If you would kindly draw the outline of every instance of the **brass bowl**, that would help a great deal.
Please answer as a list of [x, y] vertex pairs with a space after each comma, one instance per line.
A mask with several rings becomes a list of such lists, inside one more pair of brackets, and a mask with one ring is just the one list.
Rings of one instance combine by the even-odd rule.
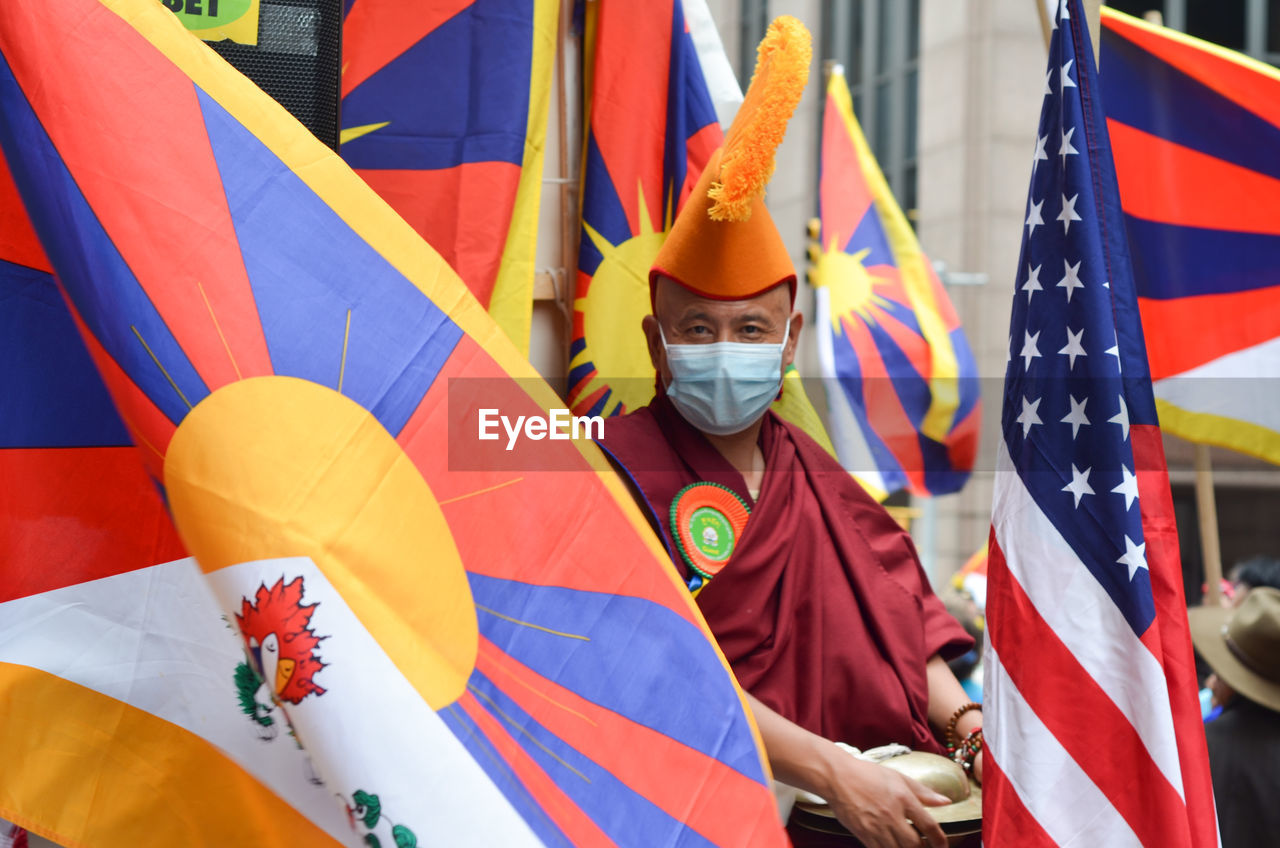
[[[946, 757], [930, 753], [914, 751], [884, 760], [881, 764], [916, 780], [950, 799], [950, 804], [925, 808], [948, 836], [948, 844], [954, 848], [977, 843], [976, 835], [981, 833], [981, 787], [968, 777], [961, 766]], [[798, 800], [793, 808], [791, 821], [802, 827], [824, 833], [852, 836], [836, 818], [829, 806]]]

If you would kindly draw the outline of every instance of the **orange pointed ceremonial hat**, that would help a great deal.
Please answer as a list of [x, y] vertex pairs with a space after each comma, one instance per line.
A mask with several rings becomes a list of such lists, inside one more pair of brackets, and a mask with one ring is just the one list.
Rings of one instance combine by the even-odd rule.
[[796, 18], [785, 16], [774, 19], [758, 49], [757, 65], [743, 102], [719, 150], [712, 156], [659, 252], [650, 271], [651, 291], [660, 274], [707, 298], [734, 300], [753, 296], [782, 283], [795, 283], [796, 271], [778, 231], [764, 203], [764, 189], [773, 173], [775, 153], [807, 82], [812, 52], [810, 34]]

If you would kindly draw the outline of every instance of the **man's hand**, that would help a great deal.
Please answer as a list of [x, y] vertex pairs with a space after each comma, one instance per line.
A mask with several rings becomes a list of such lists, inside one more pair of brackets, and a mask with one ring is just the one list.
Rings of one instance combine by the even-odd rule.
[[949, 804], [949, 799], [927, 788], [918, 782], [886, 767], [858, 759], [829, 741], [792, 723], [746, 692], [746, 698], [758, 726], [775, 777], [785, 783], [813, 793], [827, 800], [840, 822], [869, 848], [918, 848], [926, 844], [934, 848], [946, 848], [946, 838], [941, 828], [925, 810], [925, 805]]
[[929, 789], [917, 781], [884, 766], [858, 759], [832, 746], [829, 761], [831, 788], [824, 797], [840, 822], [868, 848], [917, 848], [924, 844], [937, 848], [946, 848], [947, 839], [939, 824], [930, 816], [924, 807], [949, 803], [949, 799]]

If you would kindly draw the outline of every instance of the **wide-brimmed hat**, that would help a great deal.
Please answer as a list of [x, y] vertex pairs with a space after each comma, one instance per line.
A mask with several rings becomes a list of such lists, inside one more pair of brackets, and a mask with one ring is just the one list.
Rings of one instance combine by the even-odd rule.
[[1250, 700], [1280, 713], [1280, 590], [1269, 587], [1258, 587], [1251, 590], [1240, 605], [1233, 610], [1210, 607], [1195, 608], [1189, 611], [1190, 628], [1194, 645], [1214, 672], [1231, 688]]

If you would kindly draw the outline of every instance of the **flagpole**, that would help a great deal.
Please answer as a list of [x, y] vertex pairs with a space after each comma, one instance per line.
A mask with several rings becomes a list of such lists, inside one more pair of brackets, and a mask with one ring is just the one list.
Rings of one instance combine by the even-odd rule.
[[1049, 17], [1049, 12], [1045, 0], [1033, 0], [1037, 10], [1045, 43], [1047, 50], [1050, 46], [1052, 27]]
[[1100, 20], [1102, 0], [1083, 0], [1096, 66], [1100, 73]]
[[1206, 586], [1205, 605], [1216, 607], [1220, 603], [1222, 571], [1218, 526], [1211, 460], [1209, 446], [1204, 444], [1194, 444], [1195, 487], [1200, 538]]
[[556, 304], [563, 317], [562, 349], [565, 364], [571, 360], [570, 348], [573, 332], [573, 295], [575, 284], [577, 222], [578, 204], [575, 197], [577, 185], [571, 182], [569, 121], [565, 55], [569, 37], [569, 18], [572, 14], [572, 1], [563, 0], [559, 5], [556, 52], [557, 60], [559, 127], [560, 144], [559, 151], [561, 232], [561, 267], [555, 294]]
[[[1100, 11], [1103, 0], [1083, 0], [1091, 40], [1096, 64], [1100, 61]], [[1053, 28], [1048, 5], [1052, 1], [1055, 8], [1059, 5], [1051, 0], [1033, 0], [1036, 6], [1047, 50], [1048, 49]]]

